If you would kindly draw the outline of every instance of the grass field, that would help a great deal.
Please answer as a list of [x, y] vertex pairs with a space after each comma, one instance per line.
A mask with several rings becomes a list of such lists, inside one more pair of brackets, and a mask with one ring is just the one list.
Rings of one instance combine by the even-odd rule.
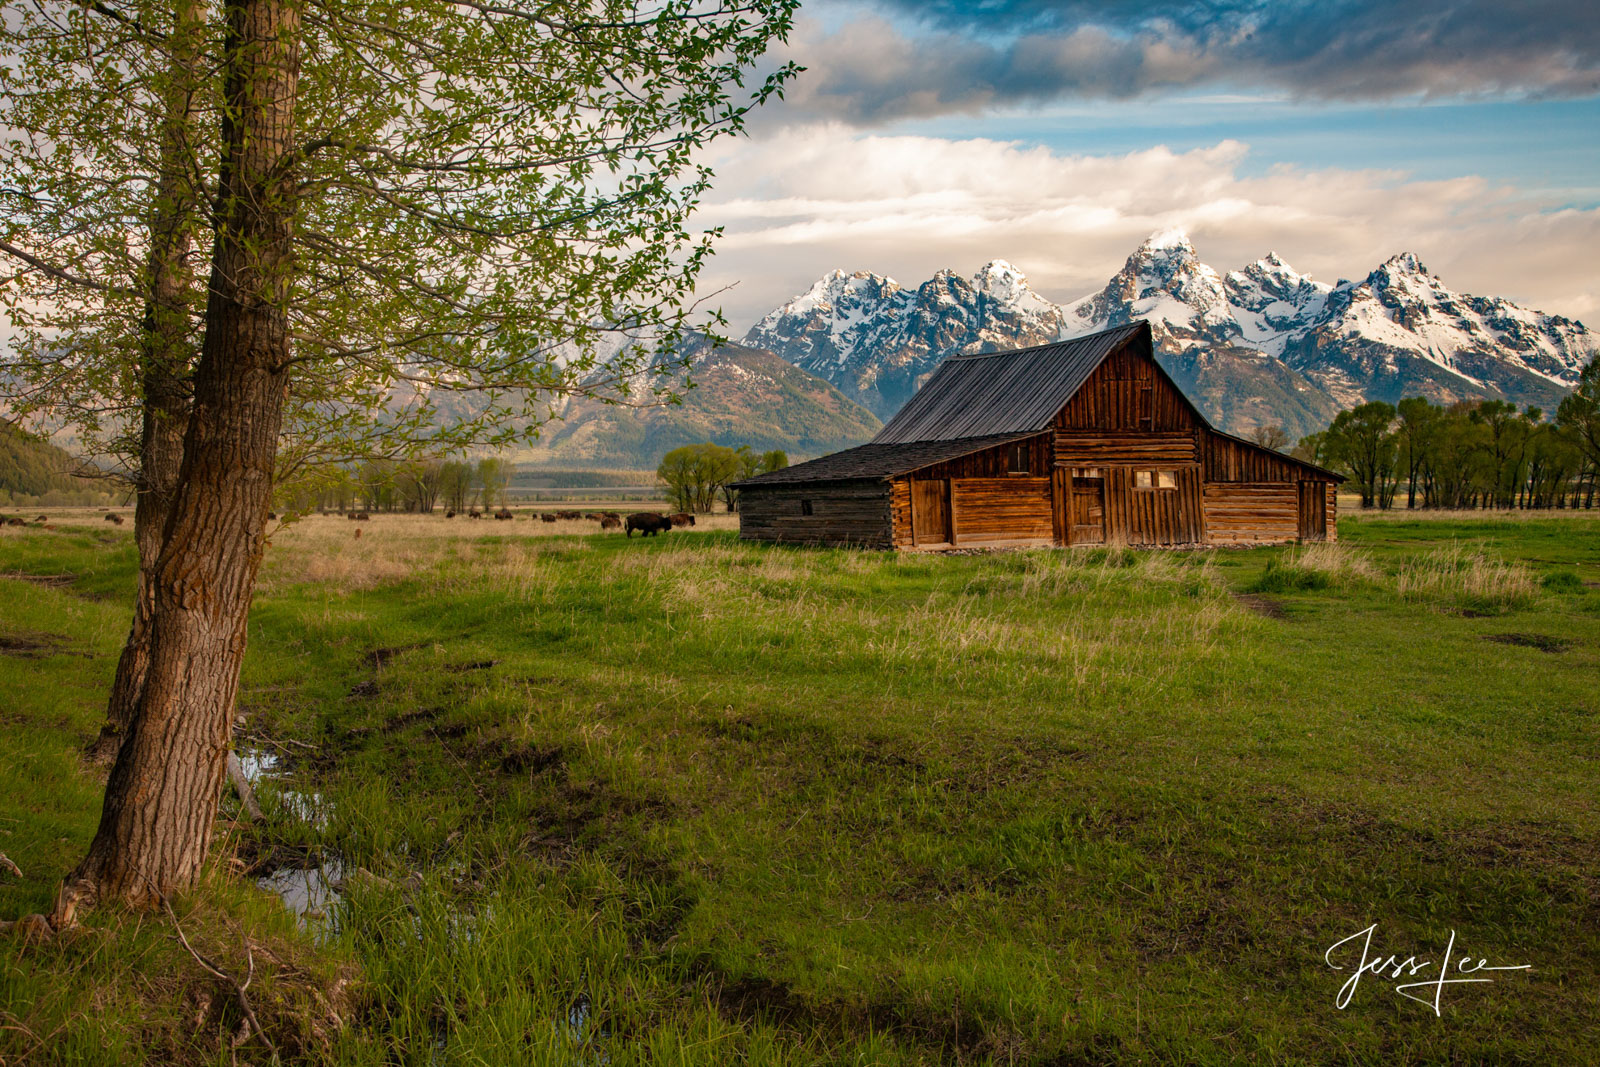
[[[267, 820], [227, 824], [208, 882], [176, 908], [189, 939], [236, 976], [256, 966], [252, 996], [284, 1061], [368, 1064], [1079, 1063], [1593, 1063], [1600, 1033], [1600, 517], [1585, 515], [1343, 516], [1338, 546], [1215, 552], [1035, 551], [940, 557], [741, 545], [727, 520], [645, 541], [591, 533], [593, 525], [378, 517], [366, 524], [319, 517], [274, 533], [251, 626], [238, 744], [272, 768], [259, 782]], [[134, 559], [128, 530], [90, 521], [52, 532], [0, 528], [0, 846], [24, 877], [0, 876], [0, 918], [43, 909], [94, 831], [100, 778], [76, 754], [94, 732], [127, 620]], [[176, 942], [169, 921], [98, 912], [76, 938], [46, 945], [0, 944], [0, 1062], [24, 1063], [266, 1063], [259, 1038], [232, 1050], [238, 1007]], [[1402, 978], [1366, 974], [1342, 1011], [1335, 1000], [1361, 955], [1353, 941], [1325, 963], [1328, 948], [1374, 924], [1371, 953], [1436, 961], [1444, 951], [1518, 969], [1475, 983], [1397, 995]], [[255, 880], [309, 867], [339, 891], [299, 920]]]

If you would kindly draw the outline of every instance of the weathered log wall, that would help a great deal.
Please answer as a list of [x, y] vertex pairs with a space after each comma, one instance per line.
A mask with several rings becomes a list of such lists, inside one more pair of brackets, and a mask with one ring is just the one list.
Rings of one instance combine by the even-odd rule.
[[1298, 487], [1296, 482], [1261, 482], [1253, 483], [1207, 483], [1204, 488], [1204, 515], [1210, 542], [1216, 544], [1240, 544], [1294, 541], [1298, 536]]
[[[888, 548], [895, 544], [892, 521], [890, 484], [877, 480], [853, 482], [749, 488], [740, 495], [740, 539], [815, 544], [833, 544]], [[811, 514], [805, 513], [807, 503]]]
[[1053, 539], [1049, 477], [1012, 476], [1007, 478], [973, 478], [953, 480], [951, 486], [954, 543], [957, 547], [1020, 541], [1050, 543]]

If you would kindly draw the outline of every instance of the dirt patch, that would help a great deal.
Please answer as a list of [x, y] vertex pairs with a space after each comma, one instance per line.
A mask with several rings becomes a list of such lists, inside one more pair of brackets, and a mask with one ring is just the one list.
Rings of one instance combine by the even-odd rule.
[[561, 747], [542, 748], [530, 745], [514, 749], [504, 755], [500, 764], [500, 770], [502, 774], [536, 776], [564, 763], [564, 755]]
[[48, 587], [62, 587], [70, 585], [77, 580], [78, 575], [70, 573], [46, 575], [13, 571], [9, 572], [0, 572], [0, 578], [22, 581], [37, 585]]
[[89, 653], [77, 652], [66, 647], [67, 638], [61, 635], [32, 631], [16, 631], [8, 633], [0, 633], [0, 654], [23, 658], [35, 659], [64, 654], [78, 655], [87, 657]]
[[1498, 634], [1484, 635], [1484, 639], [1492, 642], [1519, 647], [1533, 648], [1549, 653], [1563, 653], [1572, 647], [1573, 642], [1567, 639], [1547, 635], [1527, 633], [1504, 633]]
[[494, 659], [466, 663], [445, 665], [443, 670], [458, 673], [490, 669], [501, 661]]
[[1289, 616], [1281, 601], [1259, 594], [1243, 594], [1237, 593], [1233, 595], [1237, 602], [1248, 609], [1264, 617], [1276, 620], [1287, 620]]
[[405, 652], [425, 647], [424, 643], [412, 643], [403, 645], [373, 649], [365, 655], [364, 660], [369, 667], [375, 670], [380, 669]]
[[403, 714], [388, 721], [381, 726], [381, 731], [386, 734], [392, 734], [413, 725], [430, 722], [439, 717], [445, 709], [438, 707], [420, 709]]
[[352, 697], [367, 698], [371, 698], [377, 696], [379, 692], [379, 687], [376, 681], [367, 681], [358, 683], [351, 688], [348, 695]]

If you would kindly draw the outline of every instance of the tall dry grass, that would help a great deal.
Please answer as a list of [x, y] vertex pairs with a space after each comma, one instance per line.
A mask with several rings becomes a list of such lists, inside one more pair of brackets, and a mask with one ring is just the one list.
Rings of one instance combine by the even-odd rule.
[[1397, 577], [1396, 586], [1401, 597], [1410, 600], [1449, 604], [1484, 611], [1504, 611], [1528, 606], [1539, 596], [1539, 584], [1533, 573], [1520, 564], [1507, 562], [1490, 554], [1483, 546], [1452, 542], [1404, 564]]

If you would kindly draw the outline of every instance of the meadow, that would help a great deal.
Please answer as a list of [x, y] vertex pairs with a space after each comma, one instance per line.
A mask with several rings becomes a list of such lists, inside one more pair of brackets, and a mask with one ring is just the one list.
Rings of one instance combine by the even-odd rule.
[[[242, 980], [281, 1062], [361, 1064], [1053, 1064], [1592, 1063], [1600, 1027], [1600, 516], [1585, 514], [1354, 515], [1343, 512], [1337, 545], [1186, 552], [1091, 550], [902, 555], [741, 544], [728, 517], [648, 540], [594, 533], [594, 524], [376, 516], [369, 524], [316, 516], [274, 531], [253, 615], [236, 742], [253, 771], [265, 818], [247, 821], [229, 795], [211, 873], [174, 911], [195, 948]], [[130, 534], [90, 515], [51, 530], [0, 528], [0, 847], [23, 876], [0, 875], [0, 918], [42, 910], [95, 829], [102, 771], [83, 763], [127, 623], [135, 563]], [[0, 1063], [270, 1063], [261, 1037], [241, 1041], [237, 1000], [186, 953], [166, 918], [96, 912], [77, 935], [46, 944], [0, 942]], [[1477, 960], [1532, 969], [1452, 973], [1491, 981], [1395, 992], [1412, 978], [1364, 973], [1342, 1009], [1336, 1000], [1361, 958], [1359, 940], [1328, 950], [1372, 925], [1371, 954]], [[262, 886], [299, 885], [292, 909]]]

